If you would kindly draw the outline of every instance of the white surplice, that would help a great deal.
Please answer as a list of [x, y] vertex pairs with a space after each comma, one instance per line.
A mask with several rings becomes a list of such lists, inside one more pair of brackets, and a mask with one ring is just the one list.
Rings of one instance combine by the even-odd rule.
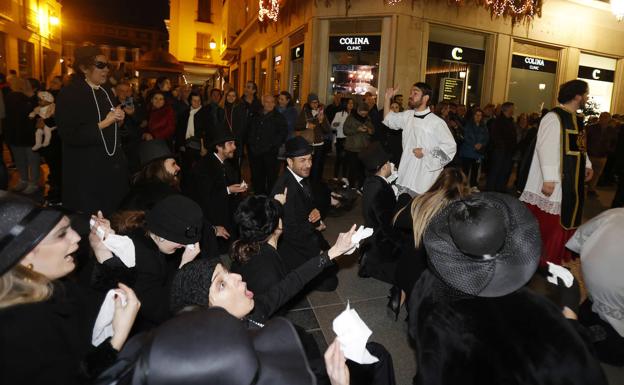
[[[524, 202], [537, 206], [541, 210], [547, 213], [555, 215], [560, 215], [562, 198], [561, 177], [560, 162], [561, 164], [561, 123], [557, 114], [551, 111], [542, 118], [538, 130], [536, 144], [531, 165], [524, 190], [519, 199]], [[550, 196], [546, 196], [541, 192], [544, 181], [549, 182], [555, 182], [555, 187], [553, 192]], [[591, 163], [587, 155], [585, 168], [591, 168]], [[584, 169], [581, 171], [584, 176]]]
[[[423, 111], [408, 110], [401, 112], [389, 112], [382, 123], [394, 130], [402, 129], [402, 143], [403, 151], [398, 172], [397, 184], [413, 191], [418, 194], [426, 192], [433, 184], [441, 172], [444, 166], [452, 160], [456, 152], [456, 143], [445, 121], [427, 109]], [[424, 156], [419, 159], [413, 153], [414, 148], [422, 148]]]

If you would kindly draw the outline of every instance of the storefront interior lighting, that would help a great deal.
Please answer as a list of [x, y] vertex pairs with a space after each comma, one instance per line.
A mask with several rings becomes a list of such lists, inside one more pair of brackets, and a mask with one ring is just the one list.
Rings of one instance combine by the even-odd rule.
[[543, 91], [544, 89], [545, 91], [546, 85], [547, 84], [542, 83], [541, 82], [538, 86], [539, 90]]
[[612, 0], [610, 1], [611, 5], [611, 9], [617, 20], [620, 21], [624, 20], [624, 0]]
[[330, 82], [332, 82], [332, 84], [335, 80], [335, 77], [331, 76], [333, 77], [330, 77]]
[[460, 72], [459, 73], [459, 77], [462, 79], [466, 78], [466, 72], [462, 71]]
[[[259, 0], [259, 4], [258, 17], [259, 21], [263, 22], [265, 17], [273, 21], [277, 21], [279, 13], [279, 0]], [[265, 2], [271, 3], [269, 5], [265, 5]]]

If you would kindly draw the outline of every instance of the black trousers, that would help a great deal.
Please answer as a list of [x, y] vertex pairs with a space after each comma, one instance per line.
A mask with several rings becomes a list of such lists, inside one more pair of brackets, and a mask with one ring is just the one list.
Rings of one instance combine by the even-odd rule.
[[334, 167], [334, 178], [347, 177], [347, 166], [345, 158], [345, 152], [344, 145], [347, 138], [336, 138], [335, 148], [336, 152], [336, 155]]
[[256, 195], [261, 194], [269, 194], [273, 187], [277, 179], [279, 170], [279, 161], [277, 158], [277, 152], [268, 152], [263, 154], [250, 154], [249, 158], [250, 162], [251, 175], [253, 188]]
[[468, 158], [461, 158], [462, 172], [468, 177], [469, 175], [469, 182], [471, 187], [478, 187], [478, 179], [480, 162], [476, 159]]
[[486, 190], [488, 191], [505, 192], [512, 167], [512, 153], [504, 150], [494, 150], [491, 154], [490, 163], [490, 167], [488, 172]]
[[346, 160], [348, 171], [348, 178], [350, 187], [355, 188], [362, 187], [365, 175], [364, 170], [364, 166], [358, 157], [359, 153], [350, 151], [345, 151], [346, 155]]

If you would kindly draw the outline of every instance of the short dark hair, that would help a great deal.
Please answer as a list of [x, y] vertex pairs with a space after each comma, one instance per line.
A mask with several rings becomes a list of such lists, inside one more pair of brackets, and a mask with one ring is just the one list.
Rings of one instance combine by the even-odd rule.
[[241, 202], [235, 213], [234, 218], [239, 230], [239, 239], [232, 244], [231, 253], [232, 258], [240, 263], [245, 263], [255, 254], [259, 251], [259, 246], [267, 240], [279, 225], [279, 221], [283, 214], [283, 209], [281, 204], [272, 198], [262, 195], [250, 196]]
[[501, 112], [506, 111], [510, 108], [514, 106], [514, 103], [509, 101], [505, 102], [501, 105]]
[[582, 80], [575, 79], [567, 82], [561, 85], [559, 89], [558, 97], [557, 99], [559, 103], [563, 104], [568, 102], [574, 99], [578, 95], [584, 95], [588, 90], [588, 83]]
[[218, 92], [220, 96], [222, 95], [222, 91], [221, 90], [217, 88], [212, 88], [214, 89], [211, 89], [210, 93], [211, 97], [215, 92]]
[[189, 105], [191, 104], [192, 100], [193, 97], [195, 96], [200, 98], [200, 102], [202, 102], [202, 97], [200, 93], [196, 91], [192, 91], [189, 95], [187, 100]]
[[433, 92], [431, 86], [426, 83], [422, 82], [418, 82], [413, 84], [414, 87], [416, 87], [421, 90], [423, 98], [425, 96], [429, 96], [428, 103], [426, 104], [430, 104], [432, 98]]
[[160, 76], [162, 77], [158, 77], [156, 82], [158, 89], [161, 89], [162, 86], [166, 80], [170, 80], [169, 78], [165, 76]]

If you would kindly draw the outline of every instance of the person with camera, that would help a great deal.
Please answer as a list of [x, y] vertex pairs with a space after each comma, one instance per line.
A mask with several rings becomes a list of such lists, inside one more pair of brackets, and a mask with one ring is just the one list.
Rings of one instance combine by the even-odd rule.
[[142, 131], [141, 125], [146, 118], [144, 107], [140, 100], [136, 100], [132, 95], [132, 89], [130, 84], [126, 81], [121, 81], [115, 87], [115, 93], [117, 100], [117, 104], [121, 106], [125, 114], [124, 119], [120, 126], [120, 138], [123, 150], [128, 160], [128, 166], [130, 174], [137, 172], [140, 167], [140, 162], [138, 154], [138, 148], [141, 141]]
[[324, 136], [331, 134], [331, 130], [330, 123], [325, 116], [323, 104], [320, 103], [317, 94], [310, 93], [300, 113], [295, 126], [296, 134], [304, 137], [314, 148], [312, 168], [310, 177], [312, 181], [321, 181], [323, 172], [325, 159], [325, 146]]

